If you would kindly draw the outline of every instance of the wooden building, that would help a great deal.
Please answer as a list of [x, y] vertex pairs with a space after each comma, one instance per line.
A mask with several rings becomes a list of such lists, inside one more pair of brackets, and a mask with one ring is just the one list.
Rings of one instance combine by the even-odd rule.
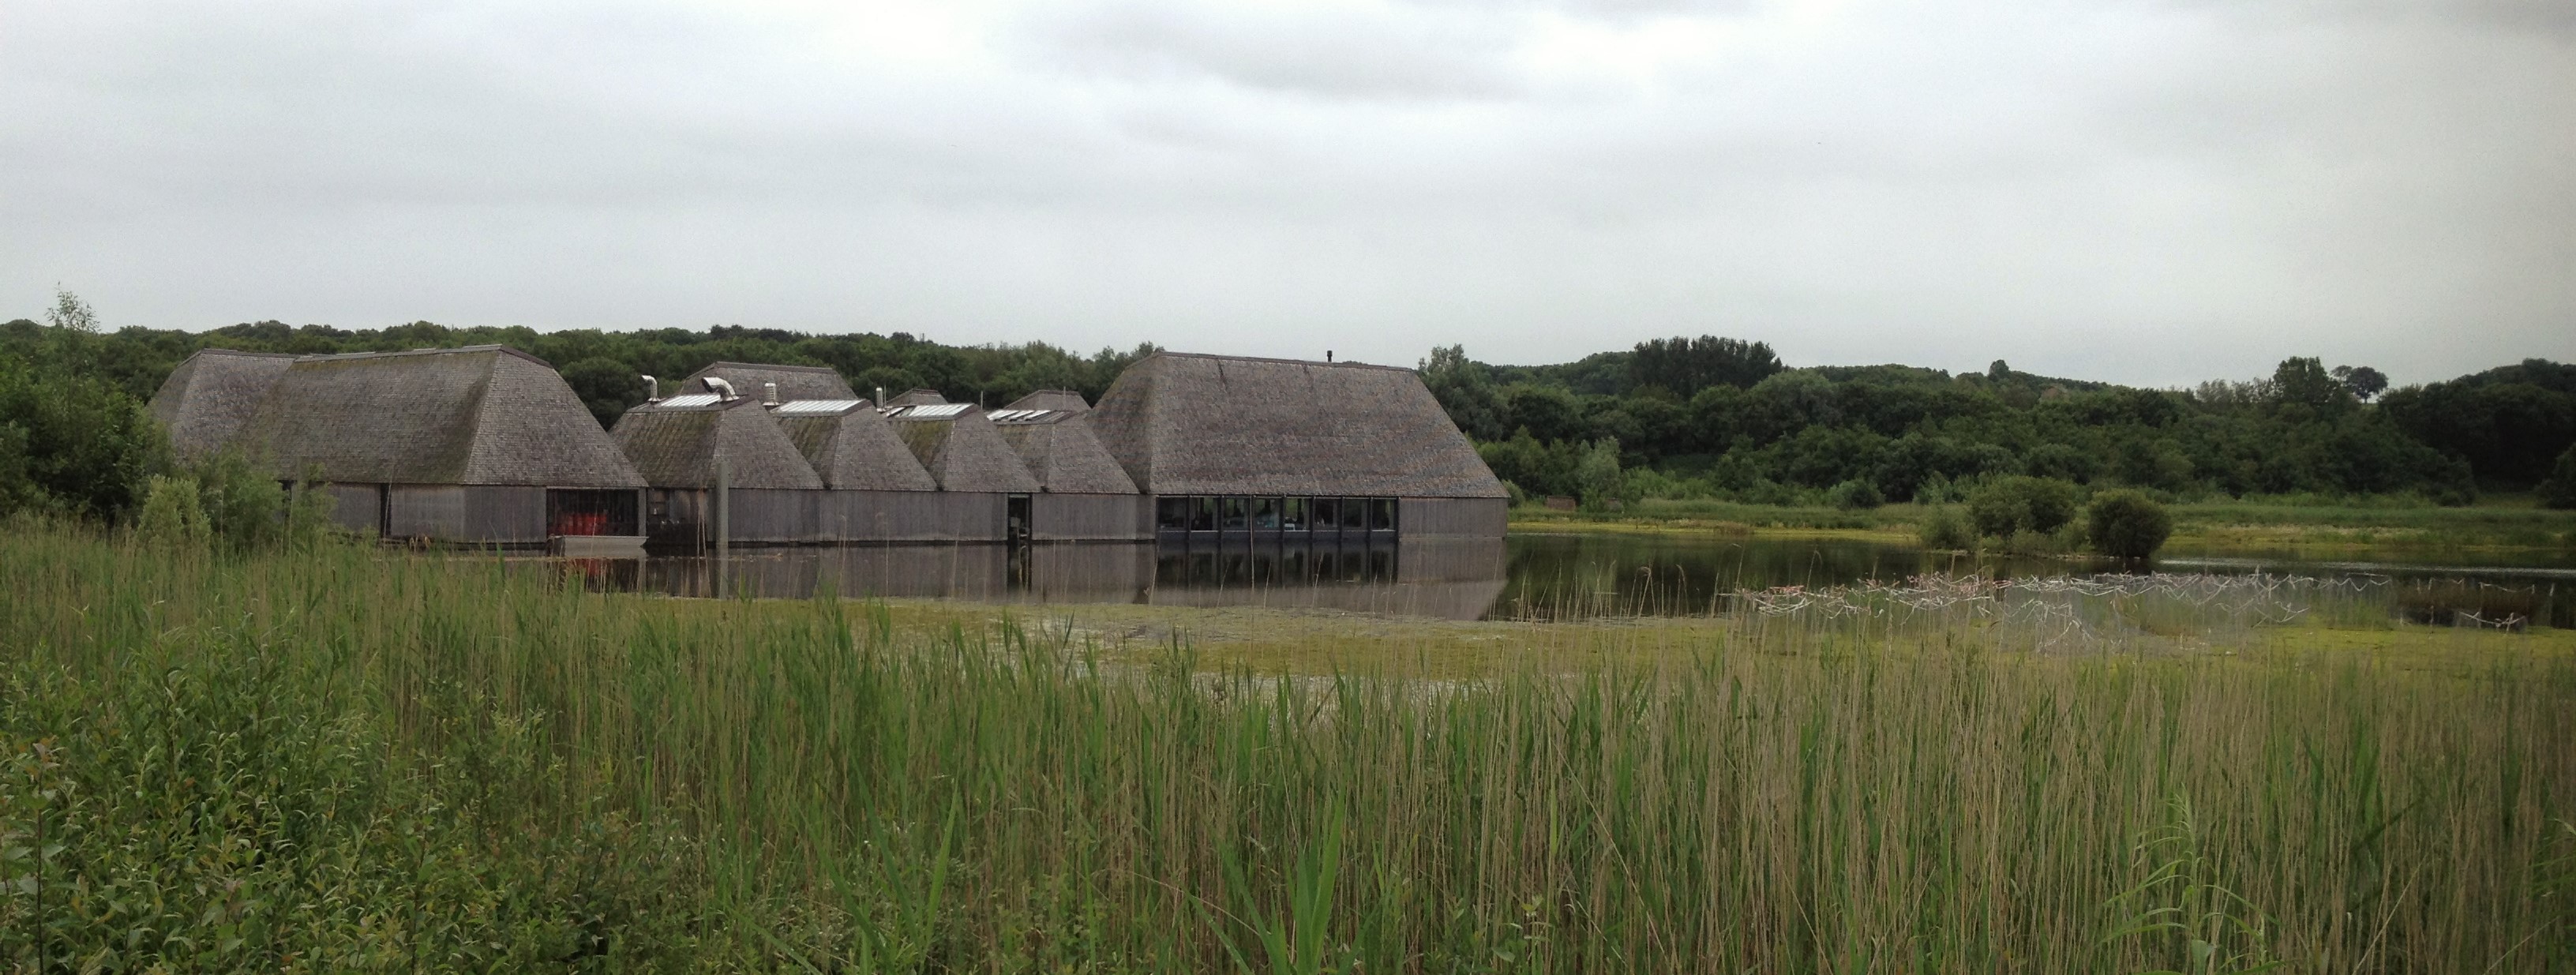
[[1151, 541], [1150, 505], [1118, 462], [1104, 448], [1090, 427], [1087, 405], [1076, 392], [1049, 390], [1033, 393], [1003, 409], [990, 412], [986, 417], [1022, 460], [1040, 491], [1032, 497], [1028, 522], [1030, 539], [1037, 541]]
[[149, 410], [170, 434], [175, 455], [183, 461], [197, 461], [232, 445], [297, 356], [203, 348], [189, 357], [168, 376], [151, 401]]
[[1014, 541], [1030, 539], [1031, 504], [1040, 486], [982, 410], [974, 405], [919, 401], [926, 390], [906, 394], [911, 404], [886, 407], [881, 413], [898, 438], [950, 499], [954, 541]]
[[794, 400], [771, 409], [774, 418], [820, 478], [825, 489], [820, 507], [820, 531], [828, 542], [894, 542], [989, 541], [999, 538], [989, 498], [981, 494], [947, 494], [880, 412], [865, 399]]
[[[684, 394], [642, 404], [627, 411], [610, 432], [647, 484], [644, 526], [653, 545], [692, 547], [714, 543], [719, 520], [726, 522], [729, 543], [788, 544], [827, 540], [822, 528], [823, 482], [759, 398], [708, 392]], [[715, 504], [720, 461], [729, 502], [726, 518], [718, 519]]]
[[[552, 367], [530, 355], [500, 345], [452, 349], [296, 357], [279, 369], [273, 357], [245, 367], [239, 353], [199, 354], [156, 395], [154, 413], [175, 418], [173, 437], [188, 453], [233, 446], [283, 479], [314, 480], [334, 493], [336, 520], [350, 530], [384, 537], [458, 544], [535, 547], [572, 539], [590, 543], [589, 552], [639, 545], [643, 480]], [[266, 390], [229, 438], [216, 435], [259, 376], [274, 371]]]
[[1402, 538], [1502, 537], [1508, 494], [1412, 369], [1158, 352], [1128, 367], [1088, 415], [1092, 431], [1152, 502], [1156, 537], [1167, 547], [1208, 547], [1234, 542], [1313, 546], [1380, 545]]
[[[716, 362], [688, 376], [675, 392], [713, 392], [703, 381], [712, 376], [729, 385], [735, 395], [765, 402], [781, 402], [799, 400], [843, 400], [857, 398], [846, 380], [833, 368], [821, 366]], [[776, 394], [774, 400], [767, 395], [772, 386]]]

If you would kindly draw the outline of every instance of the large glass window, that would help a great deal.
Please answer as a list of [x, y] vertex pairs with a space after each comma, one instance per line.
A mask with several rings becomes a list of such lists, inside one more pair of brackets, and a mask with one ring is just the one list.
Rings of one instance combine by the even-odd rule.
[[1311, 518], [1315, 531], [1335, 531], [1341, 527], [1341, 511], [1339, 499], [1331, 498], [1316, 498], [1311, 500], [1312, 510]]
[[1285, 531], [1304, 531], [1308, 529], [1307, 512], [1307, 498], [1291, 497], [1283, 500], [1280, 528]]
[[1162, 530], [1173, 531], [1187, 530], [1192, 499], [1185, 497], [1163, 497], [1157, 499], [1157, 527]]
[[1216, 499], [1211, 497], [1197, 497], [1187, 499], [1190, 503], [1190, 531], [1214, 531], [1216, 527]]
[[1236, 531], [1247, 529], [1248, 508], [1247, 499], [1242, 497], [1224, 497], [1219, 499], [1220, 519], [1221, 530]]
[[1379, 498], [1368, 500], [1368, 528], [1373, 531], [1394, 531], [1397, 527], [1395, 523], [1395, 503], [1393, 499]]
[[1275, 530], [1280, 527], [1280, 499], [1268, 497], [1249, 498], [1251, 509], [1251, 527], [1256, 529]]

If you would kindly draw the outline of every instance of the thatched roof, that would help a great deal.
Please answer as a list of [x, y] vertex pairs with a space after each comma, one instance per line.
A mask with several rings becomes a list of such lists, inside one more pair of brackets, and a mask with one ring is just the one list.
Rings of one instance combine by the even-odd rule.
[[488, 345], [453, 349], [300, 357], [285, 368], [240, 440], [284, 477], [317, 471], [321, 480], [351, 483], [458, 484], [609, 488], [642, 487], [645, 482], [558, 374], [543, 361], [504, 346]]
[[929, 404], [893, 408], [887, 415], [890, 426], [944, 491], [960, 492], [1035, 493], [1040, 486], [981, 410], [969, 404]]
[[1034, 479], [1049, 493], [1135, 494], [1138, 488], [1098, 439], [1084, 414], [1060, 410], [1024, 408], [1015, 403], [1014, 408], [990, 414], [997, 431], [1022, 459]]
[[1044, 410], [1074, 412], [1086, 412], [1092, 407], [1078, 392], [1066, 390], [1039, 390], [1022, 397], [1010, 404], [1006, 409], [1021, 410]]
[[1145, 492], [1156, 494], [1297, 494], [1432, 497], [1504, 497], [1504, 488], [1413, 371], [1389, 367], [1169, 353], [1156, 353], [1127, 368], [1090, 415], [1101, 442]]
[[882, 416], [864, 400], [848, 399], [832, 401], [803, 401], [787, 403], [771, 414], [829, 489], [916, 491], [935, 491], [939, 485]]
[[700, 380], [711, 375], [730, 383], [738, 395], [755, 400], [763, 398], [763, 383], [777, 383], [780, 401], [846, 399], [857, 398], [853, 390], [838, 372], [830, 367], [794, 365], [717, 362], [686, 377], [678, 388], [679, 394], [710, 391]]
[[823, 483], [790, 438], [758, 400], [743, 396], [728, 402], [694, 398], [648, 404], [628, 410], [610, 432], [650, 486], [661, 488], [704, 489], [714, 487], [716, 459], [725, 460], [730, 487], [821, 490]]
[[168, 430], [176, 456], [192, 461], [216, 452], [228, 445], [257, 411], [259, 406], [296, 357], [286, 354], [244, 352], [220, 349], [201, 349], [176, 368], [157, 391], [150, 404], [150, 412]]
[[943, 395], [934, 389], [916, 388], [889, 398], [882, 406], [901, 406], [942, 404], [947, 402]]

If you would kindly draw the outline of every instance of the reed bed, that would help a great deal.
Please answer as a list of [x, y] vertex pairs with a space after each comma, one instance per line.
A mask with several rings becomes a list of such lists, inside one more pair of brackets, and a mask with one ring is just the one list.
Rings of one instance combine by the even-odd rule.
[[844, 601], [679, 600], [603, 593], [495, 563], [345, 549], [238, 560], [156, 551], [59, 528], [26, 525], [0, 539], [0, 729], [11, 762], [0, 776], [0, 959], [20, 970], [645, 969], [827, 971], [1987, 972], [2280, 971], [2543, 972], [2575, 970], [2576, 665], [2560, 640], [2475, 629], [2424, 631], [2406, 655], [2308, 648], [2320, 598], [2291, 588], [2202, 599], [2186, 589], [2026, 594], [2065, 612], [2004, 609], [1996, 592], [1830, 594], [1858, 612], [1770, 604], [1691, 631], [1611, 624], [1503, 624], [1526, 652], [1488, 673], [1430, 679], [1393, 665], [1293, 678], [1212, 663], [1183, 639], [1113, 653], [1040, 622], [918, 624], [907, 607]]

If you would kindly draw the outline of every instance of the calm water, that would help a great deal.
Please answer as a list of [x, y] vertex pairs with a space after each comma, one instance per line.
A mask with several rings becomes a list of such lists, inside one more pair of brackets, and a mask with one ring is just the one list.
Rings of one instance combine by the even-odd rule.
[[[711, 557], [673, 557], [572, 562], [596, 587], [701, 597], [729, 594], [800, 598], [825, 589], [850, 597], [919, 597], [1026, 603], [1114, 603], [1340, 609], [1458, 619], [1708, 614], [1721, 607], [1725, 593], [1785, 586], [1826, 587], [1869, 581], [1895, 582], [1926, 573], [2021, 578], [2125, 571], [2116, 564], [2054, 559], [1974, 558], [1923, 551], [1912, 546], [1840, 539], [1737, 539], [1703, 536], [1540, 534], [1481, 541], [1409, 541], [1398, 545], [1334, 550], [1238, 548], [1178, 553], [1143, 545], [1054, 545], [1015, 550], [993, 545], [853, 547], [744, 550], [719, 574]], [[2520, 619], [2561, 627], [2576, 626], [2576, 553], [2524, 553], [2504, 565], [2305, 561], [2268, 553], [2196, 554], [2159, 560], [2154, 571], [2221, 574], [2268, 573], [2371, 580], [2395, 614], [2423, 622]]]

